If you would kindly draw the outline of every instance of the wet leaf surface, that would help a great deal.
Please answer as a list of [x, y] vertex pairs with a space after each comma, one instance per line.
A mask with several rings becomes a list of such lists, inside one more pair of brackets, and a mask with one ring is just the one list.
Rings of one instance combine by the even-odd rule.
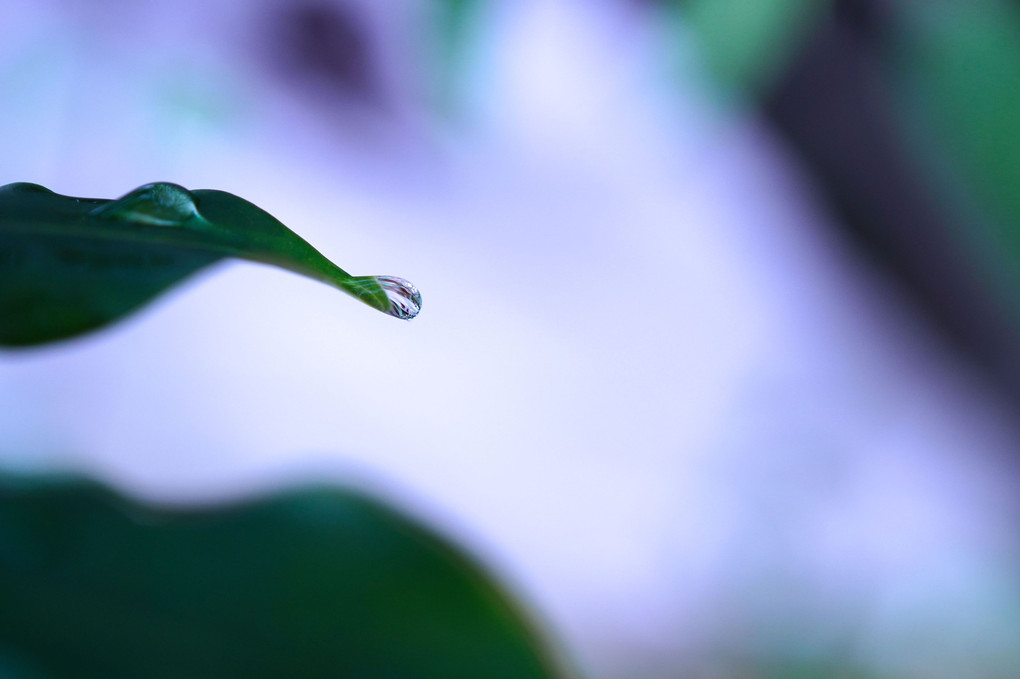
[[0, 346], [26, 346], [68, 338], [94, 330], [119, 320], [189, 276], [225, 258], [238, 258], [275, 265], [335, 286], [382, 312], [407, 320], [417, 314], [422, 300], [414, 286], [402, 279], [386, 276], [350, 276], [276, 219], [248, 201], [225, 192], [213, 190], [190, 191], [171, 183], [146, 184], [116, 201], [66, 197], [34, 184], [18, 183], [0, 187]]

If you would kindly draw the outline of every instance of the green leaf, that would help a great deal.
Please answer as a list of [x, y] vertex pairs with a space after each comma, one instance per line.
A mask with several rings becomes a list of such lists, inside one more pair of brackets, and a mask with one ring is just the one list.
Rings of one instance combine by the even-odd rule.
[[421, 297], [410, 282], [390, 276], [349, 276], [272, 216], [246, 200], [219, 190], [199, 190], [192, 192], [171, 183], [148, 184], [115, 201], [66, 197], [35, 184], [17, 183], [0, 187], [0, 346], [33, 345], [75, 336], [117, 321], [192, 274], [229, 256], [275, 265], [333, 285], [377, 309], [399, 318], [412, 319], [420, 309]]
[[86, 481], [50, 482], [0, 477], [0, 671], [14, 677], [174, 677], [311, 677], [524, 679], [557, 676], [552, 661], [519, 611], [481, 569], [435, 535], [365, 496], [336, 489], [306, 490], [226, 507], [171, 511], [143, 506]]

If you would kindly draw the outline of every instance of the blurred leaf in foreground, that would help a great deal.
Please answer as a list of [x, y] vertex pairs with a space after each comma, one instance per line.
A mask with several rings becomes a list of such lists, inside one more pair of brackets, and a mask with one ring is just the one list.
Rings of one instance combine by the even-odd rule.
[[193, 273], [229, 256], [275, 265], [333, 285], [377, 309], [399, 318], [412, 319], [421, 307], [420, 294], [408, 281], [390, 276], [351, 276], [335, 265], [272, 216], [244, 199], [215, 189], [191, 191], [170, 183], [148, 184], [115, 201], [66, 197], [34, 184], [18, 183], [0, 187], [0, 346], [33, 345], [75, 336], [117, 321]]
[[170, 511], [139, 505], [87, 481], [45, 482], [0, 477], [0, 674], [17, 677], [312, 677], [521, 679], [556, 676], [552, 662], [519, 611], [477, 566], [429, 532], [364, 496], [341, 490], [306, 490], [227, 507]]

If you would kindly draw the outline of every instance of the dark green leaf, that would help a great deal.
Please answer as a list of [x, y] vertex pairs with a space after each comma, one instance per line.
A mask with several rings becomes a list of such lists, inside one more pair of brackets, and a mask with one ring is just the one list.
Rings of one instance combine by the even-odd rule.
[[276, 265], [335, 286], [375, 308], [400, 318], [413, 318], [422, 303], [416, 289], [405, 280], [387, 276], [351, 277], [265, 211], [230, 193], [212, 190], [190, 191], [169, 183], [148, 184], [115, 201], [64, 197], [35, 184], [18, 183], [0, 187], [0, 345], [15, 346], [37, 344], [78, 335], [116, 321], [195, 272], [230, 256]]
[[134, 677], [159, 678], [288, 677], [524, 679], [555, 676], [552, 664], [521, 614], [478, 567], [435, 536], [363, 495], [333, 489], [307, 490], [228, 507], [183, 511], [160, 510], [133, 503], [99, 486], [83, 482], [46, 483], [0, 478], [0, 673], [17, 677]]

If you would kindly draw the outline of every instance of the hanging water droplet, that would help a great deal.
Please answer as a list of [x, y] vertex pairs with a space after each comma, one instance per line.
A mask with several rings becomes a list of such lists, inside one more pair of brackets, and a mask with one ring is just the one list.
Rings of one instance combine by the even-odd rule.
[[102, 205], [92, 210], [91, 214], [96, 217], [127, 220], [145, 224], [161, 226], [171, 226], [178, 225], [189, 219], [199, 216], [192, 194], [186, 188], [170, 183], [161, 182], [146, 185], [138, 188], [119, 199]]
[[412, 319], [419, 313], [422, 303], [420, 294], [416, 287], [407, 280], [393, 276], [358, 276], [348, 278], [340, 284], [341, 288], [374, 308], [394, 317], [406, 320]]
[[374, 276], [375, 281], [383, 288], [390, 303], [390, 308], [388, 312], [391, 316], [406, 320], [412, 320], [420, 311], [422, 302], [420, 293], [414, 285], [405, 279], [392, 276]]

